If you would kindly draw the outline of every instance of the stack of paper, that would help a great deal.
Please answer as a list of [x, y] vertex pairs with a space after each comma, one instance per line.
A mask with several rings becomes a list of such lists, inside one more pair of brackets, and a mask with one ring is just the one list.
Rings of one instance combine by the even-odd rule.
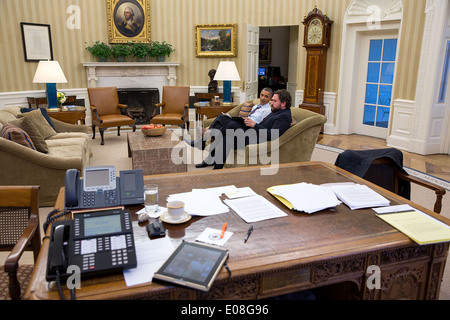
[[191, 215], [202, 216], [208, 216], [225, 213], [229, 212], [229, 207], [224, 204], [220, 198], [221, 193], [230, 192], [236, 190], [236, 186], [224, 186], [226, 187], [203, 189], [194, 189], [190, 192], [174, 194], [168, 196], [167, 201], [183, 201], [185, 204], [185, 212]]
[[312, 213], [329, 208], [335, 207], [341, 203], [336, 197], [333, 191], [329, 188], [307, 183], [300, 183], [296, 184], [292, 184], [288, 185], [276, 186], [269, 188], [268, 191], [276, 197], [289, 208], [292, 209], [308, 213]]
[[338, 198], [353, 210], [363, 208], [369, 208], [380, 207], [389, 205], [390, 201], [385, 198], [376, 192], [365, 185], [353, 184], [331, 184], [327, 185], [334, 192]]

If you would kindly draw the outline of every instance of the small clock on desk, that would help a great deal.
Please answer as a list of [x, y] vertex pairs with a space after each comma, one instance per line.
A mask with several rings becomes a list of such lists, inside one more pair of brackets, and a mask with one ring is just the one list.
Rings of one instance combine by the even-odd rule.
[[316, 6], [303, 20], [304, 27], [304, 46], [307, 52], [306, 66], [305, 85], [303, 102], [299, 107], [325, 115], [325, 108], [323, 104], [323, 98], [325, 86], [326, 65], [327, 57], [327, 51], [330, 45], [331, 27], [333, 23], [328, 17], [319, 10]]

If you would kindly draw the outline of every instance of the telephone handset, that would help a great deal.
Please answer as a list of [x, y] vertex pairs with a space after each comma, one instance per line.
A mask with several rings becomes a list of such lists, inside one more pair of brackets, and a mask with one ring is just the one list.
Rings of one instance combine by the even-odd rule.
[[65, 182], [65, 205], [66, 209], [84, 209], [116, 206], [123, 205], [144, 204], [144, 186], [142, 170], [126, 170], [120, 171], [120, 178], [116, 176], [116, 172], [114, 166], [99, 166], [97, 167], [85, 167], [83, 173], [83, 179], [80, 178], [80, 172], [75, 169], [70, 169], [66, 171]]
[[116, 271], [129, 268], [133, 268], [137, 266], [136, 256], [130, 211], [117, 208], [107, 210], [74, 214], [74, 220], [56, 221], [52, 223], [48, 256], [46, 280], [51, 281], [68, 277], [67, 268], [72, 265], [79, 266], [82, 275], [92, 275], [100, 273]]

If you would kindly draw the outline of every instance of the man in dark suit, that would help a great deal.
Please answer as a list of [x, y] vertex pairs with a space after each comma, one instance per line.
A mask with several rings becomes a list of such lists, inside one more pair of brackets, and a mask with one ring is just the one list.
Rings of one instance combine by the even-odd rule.
[[[289, 129], [292, 119], [290, 108], [291, 108], [291, 95], [285, 90], [278, 90], [273, 95], [271, 101], [271, 113], [267, 116], [258, 124], [250, 118], [245, 118], [243, 123], [236, 121], [231, 121], [223, 126], [220, 130], [215, 130], [212, 135], [214, 141], [210, 147], [210, 153], [204, 161], [196, 166], [198, 168], [214, 165], [214, 169], [222, 169], [226, 159], [231, 149], [242, 147], [249, 144], [253, 144], [276, 139]], [[239, 141], [243, 142], [244, 146], [238, 146]]]

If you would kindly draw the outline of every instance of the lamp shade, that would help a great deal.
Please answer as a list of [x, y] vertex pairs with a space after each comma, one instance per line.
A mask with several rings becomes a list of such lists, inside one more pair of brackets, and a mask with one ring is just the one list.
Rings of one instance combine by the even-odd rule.
[[221, 61], [218, 67], [215, 75], [214, 80], [231, 81], [240, 81], [240, 77], [238, 71], [234, 62], [232, 61]]
[[67, 80], [58, 62], [59, 61], [40, 61], [36, 70], [35, 77], [34, 75], [33, 83], [67, 83]]

